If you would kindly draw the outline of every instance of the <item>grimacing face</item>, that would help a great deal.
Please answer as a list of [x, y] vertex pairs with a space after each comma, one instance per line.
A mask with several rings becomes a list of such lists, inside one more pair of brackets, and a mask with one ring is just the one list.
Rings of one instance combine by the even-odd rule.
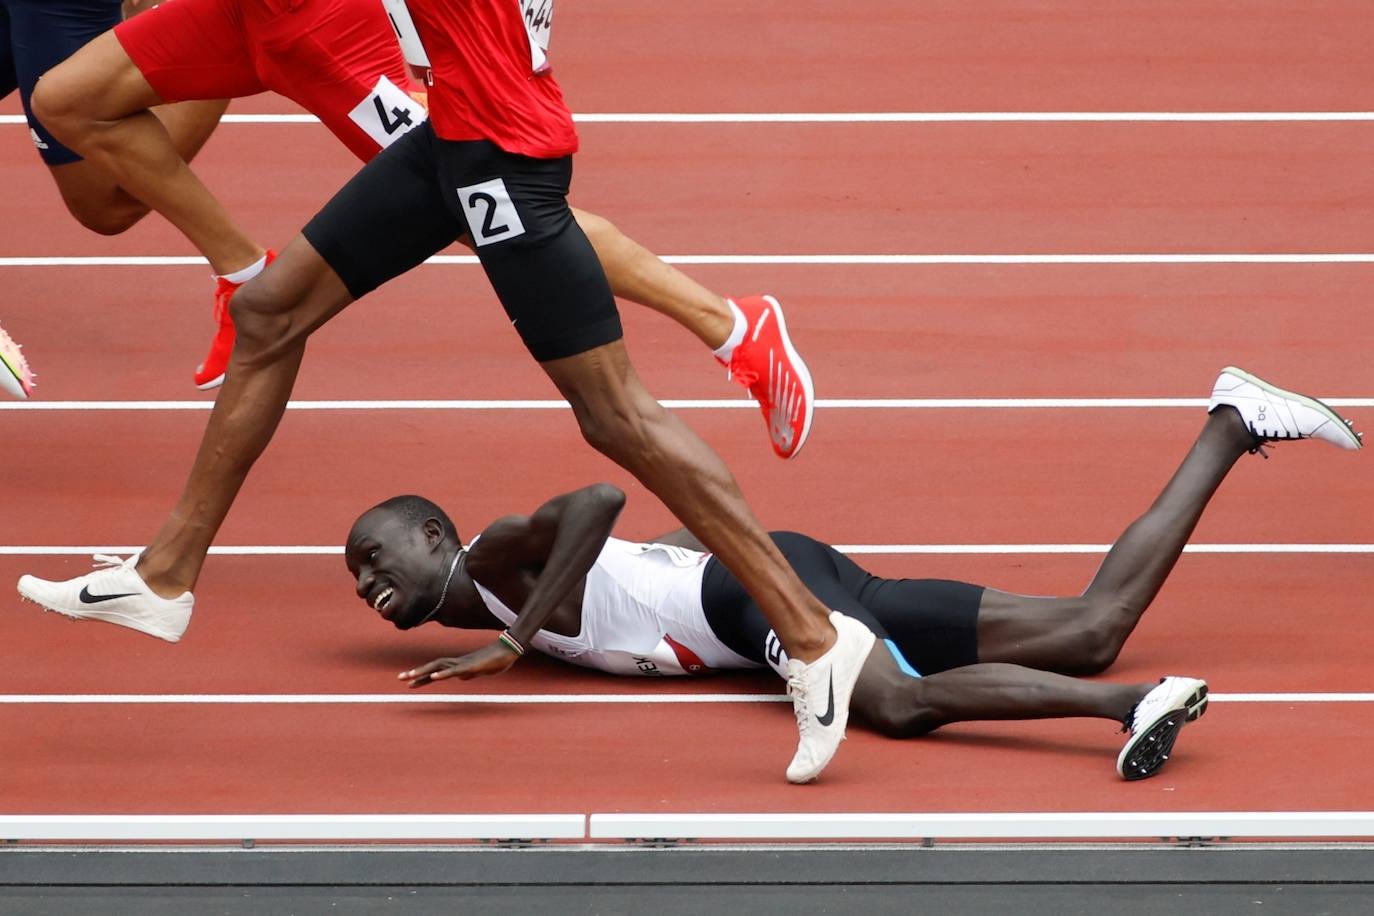
[[373, 509], [361, 516], [354, 525], [345, 548], [345, 561], [356, 582], [356, 592], [360, 598], [398, 629], [408, 629], [418, 624], [433, 610], [440, 593], [438, 585], [442, 578], [442, 533], [438, 528], [412, 524], [396, 513], [383, 509]]

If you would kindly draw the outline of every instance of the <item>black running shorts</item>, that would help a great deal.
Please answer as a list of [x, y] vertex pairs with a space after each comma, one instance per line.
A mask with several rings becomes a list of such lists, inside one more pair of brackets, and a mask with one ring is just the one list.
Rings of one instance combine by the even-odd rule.
[[408, 132], [368, 163], [307, 225], [302, 233], [337, 274], [355, 299], [423, 262], [469, 232], [482, 265], [505, 310], [531, 354], [540, 362], [572, 356], [621, 338], [621, 323], [607, 280], [591, 246], [574, 219], [566, 201], [571, 178], [571, 157], [548, 160], [509, 154], [487, 141], [448, 141], [437, 138], [428, 121]]
[[[873, 576], [831, 546], [794, 532], [773, 532], [770, 536], [803, 582], [824, 605], [863, 622], [881, 639], [892, 641], [906, 661], [922, 676], [978, 662], [977, 618], [984, 587], [961, 582], [930, 579], [885, 579]], [[713, 555], [704, 571], [702, 598], [706, 618], [716, 636], [733, 651], [756, 663], [777, 668], [779, 647], [761, 610], [731, 573]]]

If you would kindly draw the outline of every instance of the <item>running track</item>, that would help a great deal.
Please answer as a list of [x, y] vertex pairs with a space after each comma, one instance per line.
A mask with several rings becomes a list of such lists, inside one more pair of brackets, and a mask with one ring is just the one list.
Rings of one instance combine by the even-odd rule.
[[[94, 694], [402, 695], [394, 671], [478, 645], [480, 636], [391, 633], [354, 600], [338, 555], [213, 557], [187, 639], [175, 648], [117, 628], [73, 624], [9, 598], [0, 603], [0, 732], [9, 737], [0, 811], [9, 814], [1371, 811], [1374, 795], [1356, 762], [1374, 755], [1374, 703], [1284, 699], [1283, 694], [1367, 694], [1373, 491], [1367, 459], [1304, 443], [1241, 462], [1196, 534], [1198, 544], [1246, 544], [1245, 552], [1188, 554], [1110, 676], [1135, 680], [1195, 672], [1222, 696], [1159, 779], [1124, 785], [1111, 768], [1120, 741], [1109, 722], [968, 724], [904, 745], [855, 730], [820, 785], [797, 790], [780, 776], [794, 740], [785, 704], [664, 704], [659, 695], [776, 693], [768, 675], [661, 684], [615, 680], [533, 659], [503, 678], [433, 693], [627, 695], [644, 702], [606, 704], [37, 703], [39, 697]], [[1022, 121], [1010, 117], [983, 122], [669, 123], [588, 119], [573, 198], [664, 255], [744, 257], [685, 268], [722, 292], [776, 291], [826, 398], [1199, 398], [1228, 361], [1340, 401], [1363, 428], [1374, 426], [1369, 351], [1374, 125], [1367, 121]], [[621, 1], [560, 12], [554, 62], [575, 110], [588, 113], [975, 112], [1370, 112], [1374, 15], [1363, 3], [1156, 3], [1146, 11], [1102, 10], [1099, 4], [927, 3], [878, 8], [862, 21], [823, 2], [698, 3], [670, 12]], [[728, 460], [765, 523], [877, 551], [861, 559], [879, 574], [953, 576], [1038, 594], [1080, 589], [1101, 557], [1092, 551], [1042, 555], [1045, 545], [1106, 545], [1154, 497], [1202, 420], [1199, 407], [823, 407], [804, 457], [785, 466], [769, 458], [754, 412], [715, 404], [686, 415]], [[450, 506], [463, 533], [591, 479], [613, 479], [632, 494], [620, 533], [648, 537], [674, 527], [664, 509], [581, 443], [567, 410], [447, 406], [294, 411], [251, 478], [218, 543], [332, 548], [361, 508], [398, 491], [421, 491]], [[0, 239], [5, 326], [28, 345], [45, 401], [204, 401], [186, 382], [207, 335], [205, 267], [107, 264], [115, 258], [193, 254], [156, 218], [113, 240], [87, 235], [64, 214], [18, 126], [0, 126], [0, 178], [11, 191]], [[82, 546], [143, 544], [166, 512], [198, 442], [204, 410], [73, 407], [0, 411], [6, 449], [0, 582], [29, 570], [60, 578], [86, 569]], [[524, 355], [474, 265], [428, 265], [369, 298], [317, 336], [297, 399], [550, 400], [554, 390]], [[318, 125], [239, 123], [223, 126], [197, 168], [259, 240], [282, 245], [353, 169], [352, 160]], [[650, 388], [665, 399], [736, 399], [689, 334], [627, 306], [627, 337]], [[1038, 263], [1052, 255], [1302, 255], [1286, 263]], [[758, 263], [775, 256], [998, 255], [1011, 263]], [[278, 99], [236, 102], [234, 113], [290, 113]], [[1366, 552], [1314, 553], [1311, 544], [1346, 545]], [[1232, 694], [1266, 694], [1271, 702], [1224, 702]], [[968, 545], [1033, 545], [967, 554]]]

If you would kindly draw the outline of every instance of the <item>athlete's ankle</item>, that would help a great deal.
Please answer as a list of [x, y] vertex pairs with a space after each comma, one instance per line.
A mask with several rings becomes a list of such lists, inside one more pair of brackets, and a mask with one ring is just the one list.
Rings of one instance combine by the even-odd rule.
[[1252, 449], [1255, 444], [1254, 434], [1248, 429], [1238, 410], [1230, 405], [1220, 405], [1210, 413], [1202, 433], [1203, 437], [1215, 437], [1214, 441], [1221, 443], [1230, 451], [1235, 451], [1238, 455]]
[[779, 637], [789, 657], [810, 665], [821, 658], [835, 646], [838, 636], [834, 628], [827, 623], [823, 625], [818, 621], [815, 626], [810, 627], [803, 633], [789, 633], [786, 641]]
[[192, 589], [194, 581], [176, 569], [161, 562], [157, 556], [151, 558], [144, 552], [135, 566], [135, 570], [148, 588], [155, 594], [162, 598], [173, 599]]

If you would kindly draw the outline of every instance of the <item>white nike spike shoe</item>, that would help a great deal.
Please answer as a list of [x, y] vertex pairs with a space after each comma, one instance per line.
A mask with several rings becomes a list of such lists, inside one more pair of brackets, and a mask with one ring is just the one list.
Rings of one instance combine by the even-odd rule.
[[1128, 721], [1131, 736], [1118, 756], [1117, 767], [1118, 774], [1125, 780], [1139, 780], [1155, 775], [1168, 760], [1179, 732], [1183, 725], [1200, 717], [1206, 711], [1208, 689], [1205, 681], [1194, 678], [1167, 676], [1137, 704]]
[[162, 598], [150, 590], [135, 569], [138, 554], [123, 561], [117, 557], [95, 554], [97, 571], [69, 580], [56, 582], [25, 575], [18, 580], [18, 591], [22, 598], [74, 619], [103, 621], [127, 627], [170, 642], [177, 642], [186, 630], [193, 610], [193, 594], [188, 591], [173, 599]]
[[1209, 414], [1224, 404], [1234, 407], [1259, 444], [1280, 440], [1319, 439], [1348, 450], [1361, 449], [1363, 434], [1354, 431], [1351, 423], [1319, 400], [1280, 388], [1238, 368], [1225, 367], [1216, 381], [1208, 407]]
[[814, 780], [831, 761], [844, 737], [849, 713], [849, 701], [859, 675], [877, 638], [863, 623], [838, 612], [832, 612], [829, 619], [837, 632], [837, 642], [820, 658], [808, 664], [796, 659], [788, 659], [787, 690], [792, 699], [800, 737], [797, 751], [786, 772], [788, 781], [799, 784]]

